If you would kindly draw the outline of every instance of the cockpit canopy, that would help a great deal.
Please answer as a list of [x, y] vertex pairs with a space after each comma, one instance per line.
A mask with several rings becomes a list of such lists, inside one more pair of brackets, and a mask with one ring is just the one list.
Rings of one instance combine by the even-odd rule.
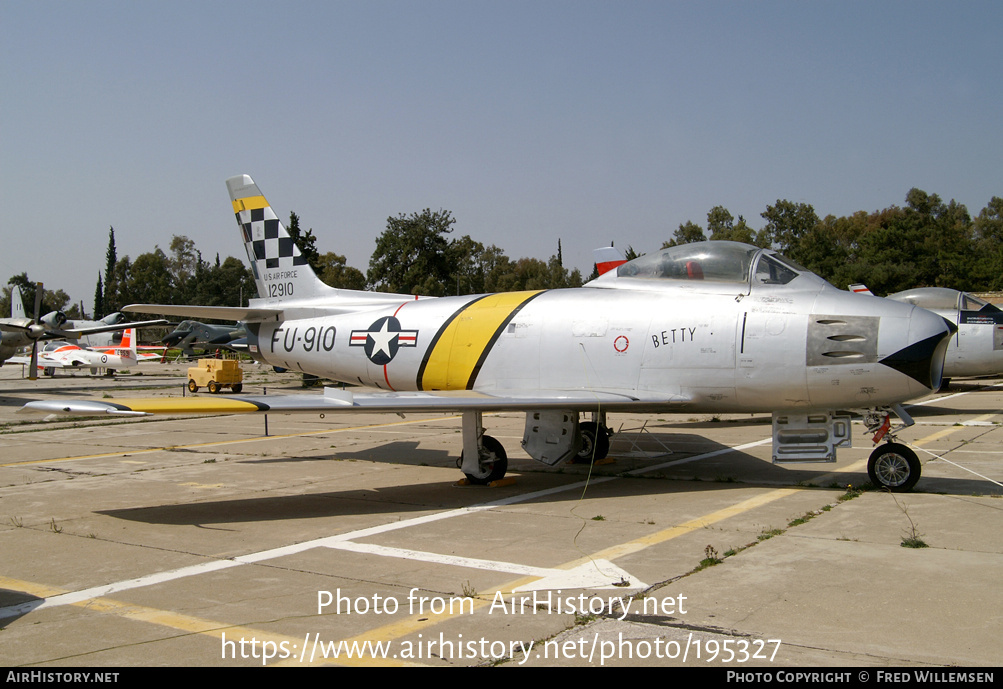
[[814, 275], [804, 268], [774, 252], [747, 244], [728, 241], [701, 241], [674, 246], [637, 258], [618, 267], [616, 271], [617, 278], [635, 278], [677, 281], [719, 283], [747, 286], [754, 285], [785, 285], [802, 274]]
[[889, 299], [909, 303], [919, 307], [931, 310], [965, 310], [970, 311], [997, 310], [996, 307], [983, 300], [968, 293], [948, 288], [936, 287], [926, 287], [902, 291], [888, 296]]
[[41, 350], [44, 353], [51, 353], [62, 347], [71, 346], [69, 342], [61, 340], [53, 340], [45, 343]]

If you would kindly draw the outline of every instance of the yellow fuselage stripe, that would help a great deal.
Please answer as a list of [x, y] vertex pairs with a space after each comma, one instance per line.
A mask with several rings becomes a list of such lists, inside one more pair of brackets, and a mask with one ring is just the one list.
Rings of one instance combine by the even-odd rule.
[[270, 206], [263, 196], [252, 196], [234, 200], [232, 202], [233, 208], [235, 213], [245, 210], [261, 209]]
[[475, 301], [463, 309], [446, 325], [433, 346], [425, 365], [420, 383], [423, 390], [464, 390], [472, 386], [474, 377], [488, 350], [515, 312], [528, 301], [540, 293], [539, 291], [494, 294]]

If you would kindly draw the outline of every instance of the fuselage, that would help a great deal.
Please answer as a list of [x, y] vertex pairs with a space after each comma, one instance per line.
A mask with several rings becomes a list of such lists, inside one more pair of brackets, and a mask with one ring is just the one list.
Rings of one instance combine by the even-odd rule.
[[[809, 272], [799, 273], [781, 264], [782, 282], [751, 265], [745, 266], [746, 280], [717, 280], [701, 274], [698, 279], [632, 274], [630, 269], [594, 281], [584, 288], [412, 300], [352, 313], [249, 324], [251, 354], [262, 362], [349, 383], [390, 390], [603, 391], [654, 408], [674, 408], [716, 412], [866, 408], [923, 396], [939, 385], [947, 329], [942, 319], [914, 306], [840, 291]], [[777, 261], [764, 253], [745, 260]]]
[[85, 349], [73, 344], [58, 341], [54, 341], [47, 344], [39, 354], [39, 367], [43, 369], [48, 361], [71, 367], [120, 368], [134, 366], [137, 362], [135, 354], [128, 349], [115, 349], [108, 352], [102, 352]]

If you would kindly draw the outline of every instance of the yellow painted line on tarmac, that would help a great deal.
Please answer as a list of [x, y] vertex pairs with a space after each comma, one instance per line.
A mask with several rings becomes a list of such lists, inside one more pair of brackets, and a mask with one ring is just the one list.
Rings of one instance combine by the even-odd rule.
[[[237, 640], [236, 649], [240, 652], [240, 638], [262, 641], [272, 641], [280, 650], [284, 641], [287, 648], [296, 648], [298, 655], [303, 640], [244, 627], [228, 625], [176, 613], [121, 602], [106, 598], [96, 598], [72, 603], [77, 607], [159, 625], [189, 633], [205, 634], [223, 640], [224, 633]], [[598, 559], [612, 560], [679, 537], [803, 490], [799, 488], [775, 489], [681, 524], [594, 553], [556, 567], [556, 569], [572, 569], [582, 563]], [[325, 640], [326, 643], [361, 644], [389, 643], [410, 635], [418, 634], [444, 622], [470, 613], [471, 606], [437, 614], [427, 611], [366, 631], [353, 637]], [[0, 577], [0, 588], [23, 592], [43, 599], [67, 592], [46, 586]], [[474, 611], [488, 606], [499, 592], [505, 594], [540, 578], [530, 576], [517, 579], [492, 588], [476, 597], [471, 605]], [[380, 658], [369, 656], [323, 661], [341, 665], [382, 666], [410, 664], [394, 658]], [[303, 665], [298, 656], [278, 660], [268, 665]]]
[[[584, 563], [600, 559], [612, 560], [617, 557], [638, 552], [650, 547], [689, 533], [806, 489], [802, 488], [783, 488], [770, 491], [676, 526], [614, 546], [596, 552], [573, 561], [558, 565], [554, 569], [572, 569]], [[470, 612], [468, 610], [436, 614], [427, 612], [369, 630], [362, 634], [345, 640], [347, 642], [390, 642], [402, 637], [422, 632], [433, 626]], [[490, 605], [497, 593], [507, 594], [540, 578], [530, 576], [521, 578], [490, 589], [477, 597], [473, 606], [475, 610]]]
[[[75, 602], [70, 605], [93, 612], [111, 615], [125, 619], [152, 624], [190, 634], [204, 635], [220, 640], [220, 659], [254, 661], [265, 664], [260, 658], [267, 644], [276, 659], [283, 648], [296, 653], [296, 660], [289, 660], [287, 664], [304, 665], [332, 664], [343, 665], [399, 667], [413, 664], [392, 658], [356, 657], [340, 657], [336, 660], [317, 657], [299, 662], [299, 655], [307, 650], [302, 639], [239, 625], [233, 625], [102, 597]], [[34, 597], [43, 598], [70, 593], [66, 590], [0, 576], [0, 588], [25, 593]], [[269, 661], [268, 665], [277, 664]]]
[[804, 490], [800, 488], [781, 488], [770, 491], [689, 521], [625, 543], [607, 548], [575, 562], [560, 566], [560, 568], [570, 568], [594, 559], [605, 559], [610, 560], [630, 554], [636, 553], [647, 548], [693, 532]]
[[459, 416], [445, 416], [352, 427], [328, 429], [280, 435], [272, 435], [184, 445], [165, 446], [153, 448], [123, 450], [114, 452], [58, 458], [20, 461], [0, 463], [0, 467], [12, 467], [68, 461], [74, 461], [122, 456], [130, 456], [165, 451], [223, 446], [244, 443], [277, 440], [299, 437], [356, 431], [457, 419]]
[[[613, 560], [697, 531], [714, 524], [810, 488], [793, 487], [775, 489], [678, 525], [620, 544], [609, 547], [578, 559], [555, 567], [557, 569], [572, 569], [593, 560]], [[361, 642], [367, 639], [374, 641], [390, 641], [420, 632], [464, 613], [451, 613], [417, 615], [373, 629], [347, 640]], [[537, 577], [524, 577], [490, 589], [475, 600], [474, 608], [478, 609], [487, 606], [497, 592], [508, 593], [538, 579]], [[959, 427], [951, 427], [922, 438], [916, 444], [920, 445], [934, 441], [955, 432]], [[855, 471], [867, 466], [865, 459], [842, 471]], [[984, 420], [995, 415], [989, 414], [976, 420]]]
[[[73, 603], [79, 607], [168, 627], [189, 633], [205, 634], [222, 640], [224, 633], [230, 632], [238, 642], [241, 637], [272, 641], [279, 649], [284, 641], [289, 648], [299, 648], [300, 639], [239, 626], [232, 626], [161, 610], [123, 603], [105, 598], [99, 598]], [[783, 488], [772, 490], [678, 525], [610, 547], [556, 567], [560, 569], [571, 569], [585, 562], [600, 559], [613, 560], [671, 540], [799, 492], [806, 488]], [[470, 612], [468, 607], [438, 614], [427, 612], [411, 616], [342, 640], [345, 644], [389, 642], [424, 631], [434, 626]], [[423, 419], [347, 429], [330, 429], [322, 431], [200, 444], [185, 447], [201, 447], [286, 437], [294, 437], [430, 421]], [[53, 588], [0, 577], [0, 587], [23, 592], [43, 598], [66, 592]], [[535, 577], [523, 577], [493, 588], [478, 596], [473, 603], [474, 610], [487, 606], [498, 592], [508, 592], [539, 579]], [[351, 659], [339, 658], [336, 663], [365, 666], [406, 664], [395, 659], [360, 657]], [[951, 427], [926, 436], [914, 444], [921, 445], [946, 437], [962, 427]], [[857, 470], [867, 464], [865, 459], [829, 476]], [[302, 663], [295, 659], [279, 659], [274, 665], [297, 665]], [[996, 415], [988, 414], [975, 420], [985, 420]], [[127, 453], [110, 453], [101, 457]]]

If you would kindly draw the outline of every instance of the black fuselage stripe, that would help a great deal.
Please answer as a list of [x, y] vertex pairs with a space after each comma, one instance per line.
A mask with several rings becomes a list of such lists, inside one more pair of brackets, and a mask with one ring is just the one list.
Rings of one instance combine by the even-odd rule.
[[478, 374], [488, 355], [492, 350], [495, 343], [517, 314], [530, 302], [546, 292], [546, 290], [535, 293], [521, 303], [515, 308], [511, 312], [499, 326], [486, 345], [480, 355], [465, 386], [467, 390], [472, 390]]

